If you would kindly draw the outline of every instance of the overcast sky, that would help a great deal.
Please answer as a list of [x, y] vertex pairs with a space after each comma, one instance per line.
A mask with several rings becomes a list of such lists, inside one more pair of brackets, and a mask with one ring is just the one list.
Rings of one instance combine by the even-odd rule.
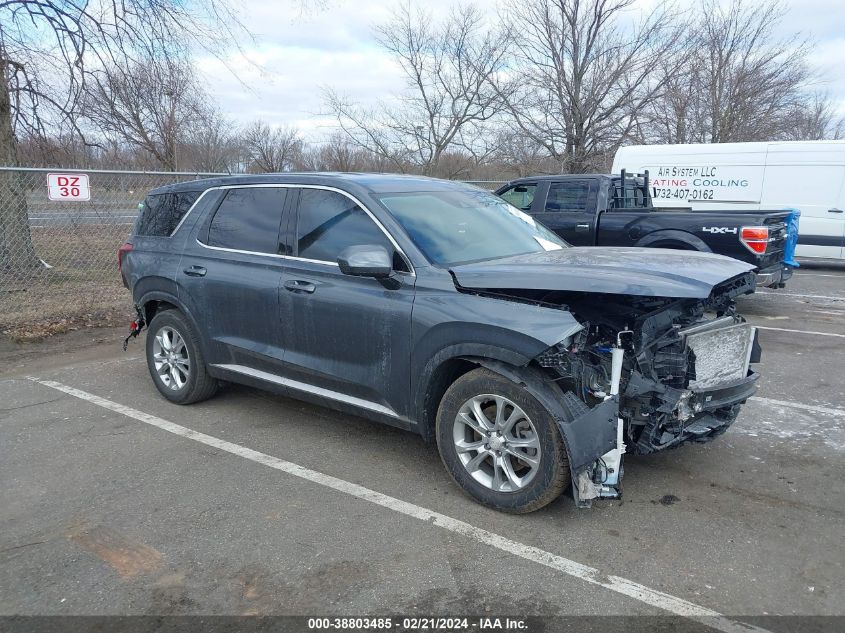
[[[245, 56], [233, 52], [223, 61], [207, 56], [197, 57], [197, 64], [210, 93], [224, 113], [240, 124], [259, 118], [273, 125], [298, 126], [309, 138], [321, 137], [331, 125], [331, 119], [322, 115], [321, 90], [328, 86], [363, 103], [374, 103], [387, 99], [403, 88], [403, 77], [393, 59], [379, 48], [373, 37], [372, 26], [388, 19], [397, 0], [325, 0], [310, 8], [310, 0], [240, 0], [237, 5], [245, 26], [255, 37], [255, 43], [244, 47]], [[813, 42], [811, 61], [822, 73], [825, 88], [836, 99], [840, 112], [845, 113], [845, 72], [842, 67], [845, 56], [845, 3], [840, 0], [787, 0], [790, 8], [782, 27], [785, 34], [798, 29]], [[422, 3], [437, 16], [447, 13], [454, 0], [410, 0]], [[489, 6], [490, 20], [496, 20], [496, 1], [481, 0], [475, 3], [482, 7]], [[639, 10], [646, 10], [655, 0], [639, 0]], [[680, 0], [690, 5], [692, 0]]]

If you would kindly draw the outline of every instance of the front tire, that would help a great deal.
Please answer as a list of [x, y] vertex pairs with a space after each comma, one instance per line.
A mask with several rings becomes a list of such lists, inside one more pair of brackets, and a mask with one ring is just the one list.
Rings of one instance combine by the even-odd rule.
[[551, 414], [523, 388], [491, 370], [480, 368], [467, 373], [454, 382], [445, 393], [437, 413], [436, 432], [439, 452], [449, 474], [465, 492], [480, 503], [501, 511], [518, 514], [538, 510], [555, 500], [570, 483], [569, 465], [559, 430]]
[[177, 404], [189, 404], [210, 398], [217, 392], [218, 380], [208, 375], [196, 334], [185, 317], [176, 310], [166, 310], [156, 314], [149, 325], [146, 343], [146, 357], [149, 370], [154, 383], [161, 394], [170, 401]]

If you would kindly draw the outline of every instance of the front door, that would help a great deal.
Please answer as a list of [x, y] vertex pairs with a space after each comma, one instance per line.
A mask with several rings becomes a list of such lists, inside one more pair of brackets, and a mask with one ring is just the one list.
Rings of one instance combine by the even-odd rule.
[[[287, 259], [280, 294], [280, 311], [286, 371], [294, 379], [329, 392], [327, 396], [389, 415], [408, 415], [402, 408], [409, 394], [410, 327], [415, 279], [409, 266], [382, 229], [356, 201], [339, 191], [314, 187], [298, 189], [298, 213], [291, 227], [294, 256]], [[347, 246], [380, 244], [394, 254], [394, 277], [385, 281], [341, 274], [336, 258]]]
[[518, 183], [502, 191], [497, 194], [506, 201], [517, 208], [527, 213], [531, 213], [533, 204], [538, 190], [538, 183]]
[[594, 246], [596, 214], [596, 196], [595, 181], [574, 179], [550, 184], [543, 211], [534, 217], [569, 243], [575, 246]]

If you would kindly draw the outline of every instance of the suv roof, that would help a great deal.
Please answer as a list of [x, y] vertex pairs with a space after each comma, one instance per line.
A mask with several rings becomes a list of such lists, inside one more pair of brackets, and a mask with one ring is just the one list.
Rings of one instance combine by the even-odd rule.
[[194, 191], [203, 191], [210, 188], [223, 186], [261, 184], [308, 184], [330, 186], [345, 190], [364, 190], [370, 193], [377, 193], [415, 191], [440, 191], [473, 186], [459, 181], [447, 181], [415, 175], [331, 172], [303, 172], [301, 173], [279, 173], [248, 175], [238, 175], [194, 180], [162, 186], [150, 191], [152, 195], [167, 193]]

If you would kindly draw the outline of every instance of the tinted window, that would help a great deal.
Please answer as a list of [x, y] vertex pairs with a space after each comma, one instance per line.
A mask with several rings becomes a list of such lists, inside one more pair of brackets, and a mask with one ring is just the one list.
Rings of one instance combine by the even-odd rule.
[[228, 192], [217, 210], [209, 227], [207, 243], [212, 246], [275, 254], [279, 252], [279, 231], [286, 193], [286, 188], [270, 187], [255, 187], [253, 188], [233, 189]]
[[317, 189], [301, 189], [297, 230], [298, 256], [314, 260], [335, 262], [339, 254], [347, 247], [353, 245], [383, 245], [391, 254], [395, 250], [383, 232], [363, 209], [347, 197], [336, 192]]
[[585, 181], [572, 181], [564, 183], [551, 183], [548, 195], [545, 210], [549, 212], [586, 211], [589, 191], [589, 182]]
[[170, 236], [187, 212], [197, 199], [201, 192], [182, 192], [150, 195], [139, 205], [139, 213], [135, 227], [135, 234], [146, 236]]
[[511, 187], [500, 194], [500, 197], [519, 209], [525, 211], [529, 211], [534, 200], [537, 184], [521, 184]]

